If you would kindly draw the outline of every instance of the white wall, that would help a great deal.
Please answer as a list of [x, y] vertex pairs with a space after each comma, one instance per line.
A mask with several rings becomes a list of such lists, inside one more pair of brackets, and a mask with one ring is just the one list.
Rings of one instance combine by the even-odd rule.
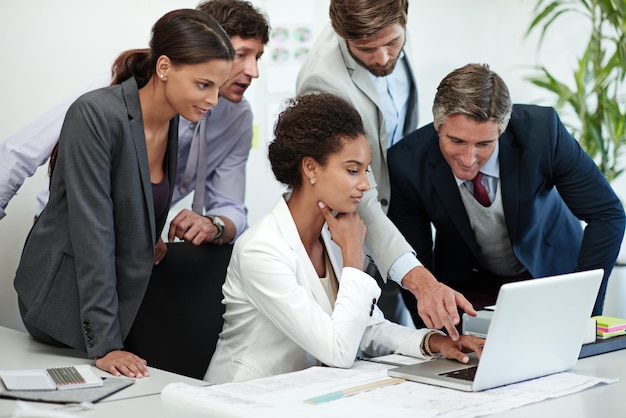
[[[84, 0], [32, 0], [27, 2], [5, 1], [0, 4], [0, 53], [2, 64], [0, 84], [3, 99], [0, 103], [0, 142], [69, 96], [101, 79], [118, 53], [126, 49], [147, 46], [151, 26], [165, 12], [176, 8], [196, 6], [197, 0], [111, 0], [97, 2]], [[470, 62], [487, 62], [508, 82], [514, 102], [546, 102], [541, 93], [523, 79], [532, 66], [540, 62], [565, 74], [574, 64], [574, 56], [578, 54], [584, 41], [584, 30], [578, 24], [562, 25], [550, 32], [550, 42], [537, 54], [537, 37], [523, 38], [535, 0], [440, 0], [436, 1], [412, 0], [410, 6], [409, 33], [420, 94], [420, 126], [431, 121], [430, 108], [437, 83], [451, 70]], [[31, 224], [35, 206], [34, 194], [46, 183], [45, 167], [28, 180], [7, 208], [7, 216], [0, 221], [0, 325], [23, 329], [17, 310], [12, 282], [23, 244]], [[262, 61], [261, 74], [249, 96], [253, 102], [261, 146], [252, 151], [248, 167], [248, 186], [247, 201], [250, 223], [254, 222], [272, 207], [281, 189], [272, 178], [265, 156], [271, 122], [277, 110], [276, 104], [281, 97], [292, 95], [294, 91], [267, 92], [268, 57]], [[314, 1], [315, 21], [313, 26], [318, 30], [328, 21], [327, 0], [255, 0], [255, 4], [270, 9], [277, 6], [299, 8]]]

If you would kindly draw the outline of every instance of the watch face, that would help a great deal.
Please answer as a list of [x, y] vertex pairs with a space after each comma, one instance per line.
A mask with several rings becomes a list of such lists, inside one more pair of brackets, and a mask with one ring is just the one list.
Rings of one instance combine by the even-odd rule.
[[214, 241], [218, 239], [222, 236], [223, 233], [225, 228], [225, 224], [223, 220], [217, 216], [212, 215], [206, 216], [211, 219], [213, 223], [216, 227], [218, 231], [216, 235], [213, 239]]
[[215, 225], [222, 228], [226, 225], [225, 224], [223, 220], [217, 216], [212, 216], [212, 220]]

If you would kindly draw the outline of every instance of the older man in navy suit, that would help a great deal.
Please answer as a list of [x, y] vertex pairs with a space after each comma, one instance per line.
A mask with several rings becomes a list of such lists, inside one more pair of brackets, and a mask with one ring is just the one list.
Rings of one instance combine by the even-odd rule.
[[[451, 72], [440, 84], [433, 104], [434, 122], [410, 134], [388, 151], [392, 195], [389, 216], [417, 252], [420, 259], [439, 280], [461, 292], [477, 309], [494, 303], [501, 285], [508, 282], [603, 267], [605, 273], [593, 313], [601, 314], [608, 278], [617, 257], [624, 231], [624, 210], [619, 200], [594, 162], [567, 131], [552, 108], [527, 105], [512, 105], [508, 90], [503, 80], [486, 65], [471, 64]], [[434, 245], [431, 224], [436, 231]], [[412, 298], [411, 293], [405, 292], [405, 298]], [[416, 303], [406, 303], [410, 309]], [[413, 319], [419, 320], [414, 310]]]

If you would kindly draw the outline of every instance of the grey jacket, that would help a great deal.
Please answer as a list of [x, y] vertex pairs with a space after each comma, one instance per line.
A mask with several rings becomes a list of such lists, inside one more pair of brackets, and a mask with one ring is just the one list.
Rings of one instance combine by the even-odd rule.
[[[367, 226], [366, 244], [384, 278], [392, 265], [400, 255], [413, 251], [411, 247], [385, 215], [389, 207], [390, 197], [390, 187], [387, 162], [387, 137], [381, 101], [368, 70], [356, 62], [350, 54], [345, 40], [339, 37], [329, 25], [319, 37], [298, 74], [296, 89], [299, 94], [314, 91], [320, 91], [333, 94], [351, 103], [359, 113], [364, 123], [365, 135], [370, 145], [372, 156], [371, 168], [373, 172], [369, 177], [371, 187], [356, 210]], [[408, 72], [411, 79], [409, 105], [403, 133], [408, 133], [416, 129], [418, 121], [417, 98], [417, 90], [409, 54], [409, 46], [405, 45], [404, 49]]]
[[[154, 261], [154, 247], [166, 220], [167, 212], [155, 219], [154, 207], [143, 124], [136, 81], [132, 78], [119, 85], [99, 89], [81, 96], [69, 109], [60, 136], [60, 150], [51, 185], [50, 201], [28, 236], [14, 282], [19, 298], [26, 308], [23, 321], [57, 340], [87, 353], [90, 357], [100, 357], [113, 350], [123, 348], [123, 342], [131, 327], [147, 287]], [[165, 162], [170, 188], [167, 207], [169, 207], [175, 178], [178, 117], [171, 120]]]

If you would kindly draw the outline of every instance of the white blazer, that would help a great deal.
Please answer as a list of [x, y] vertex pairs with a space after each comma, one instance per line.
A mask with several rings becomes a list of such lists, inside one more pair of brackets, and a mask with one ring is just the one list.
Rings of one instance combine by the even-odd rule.
[[223, 289], [225, 309], [223, 328], [205, 378], [210, 383], [221, 383], [246, 380], [290, 372], [321, 364], [336, 367], [351, 367], [359, 350], [371, 355], [382, 355], [395, 352], [424, 358], [419, 347], [428, 329], [414, 330], [386, 321], [377, 306], [373, 306], [381, 292], [374, 279], [358, 269], [342, 266], [341, 252], [338, 246], [332, 242], [326, 226], [322, 234], [333, 268], [340, 282], [337, 298], [333, 309], [302, 243], [285, 200], [281, 198], [272, 211], [243, 234], [235, 244]]

